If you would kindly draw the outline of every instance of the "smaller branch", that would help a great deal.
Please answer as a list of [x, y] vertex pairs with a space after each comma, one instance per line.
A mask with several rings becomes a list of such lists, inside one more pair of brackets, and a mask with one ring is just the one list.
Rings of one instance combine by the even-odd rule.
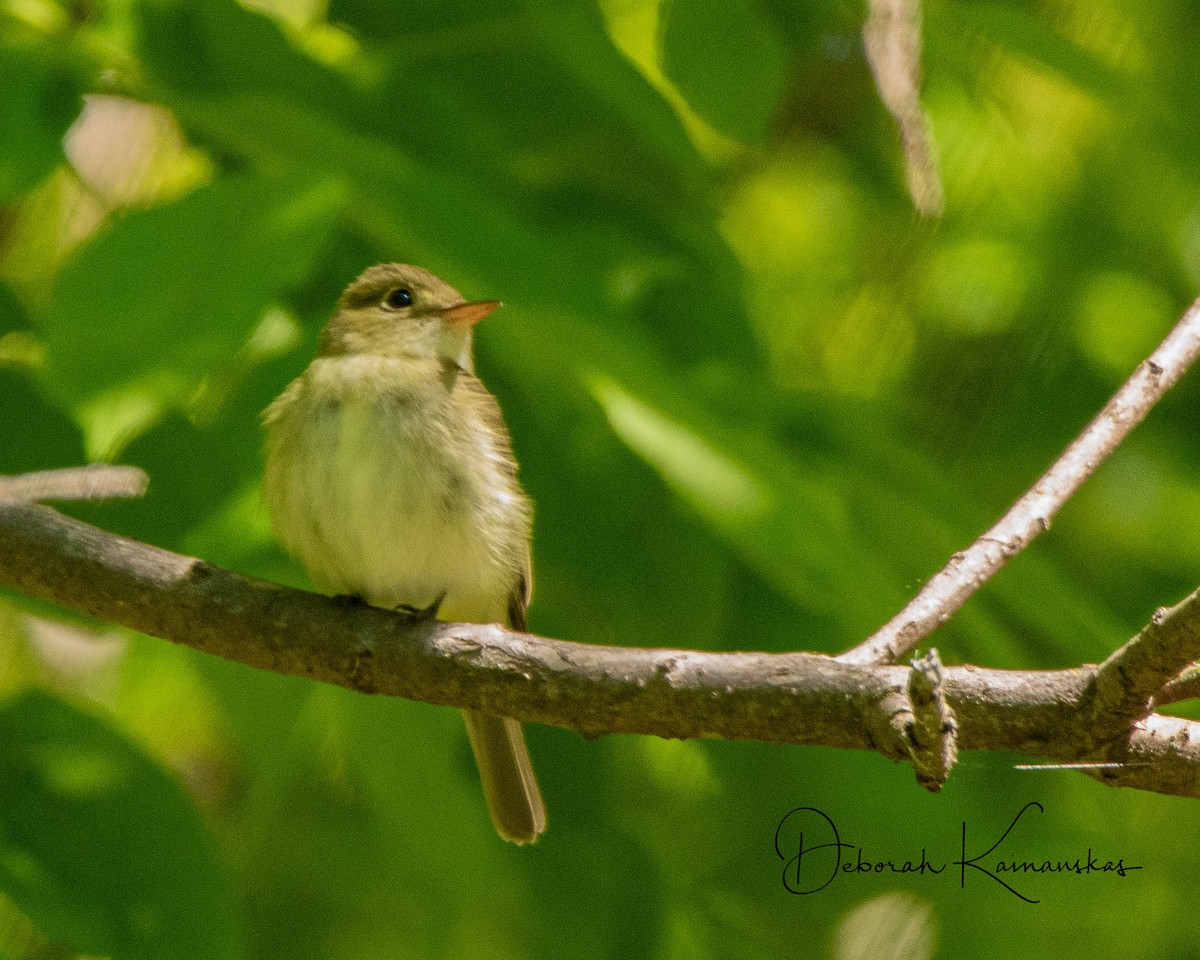
[[909, 192], [919, 213], [926, 217], [940, 216], [944, 207], [944, 192], [939, 172], [935, 145], [928, 121], [920, 102], [921, 48], [921, 0], [869, 0], [869, 16], [863, 30], [865, 50], [881, 99], [898, 124], [907, 167]]
[[32, 501], [93, 501], [120, 498], [135, 498], [144, 495], [149, 483], [147, 474], [137, 467], [93, 464], [87, 466], [40, 471], [13, 476], [0, 476], [0, 499]]
[[1093, 707], [1096, 722], [1122, 733], [1133, 722], [1143, 719], [1152, 712], [1156, 695], [1173, 679], [1200, 657], [1200, 589], [1174, 607], [1157, 609], [1150, 622], [1133, 638], [1107, 658], [1098, 668], [1094, 680], [1095, 701]]
[[1163, 686], [1161, 690], [1154, 696], [1154, 702], [1156, 707], [1183, 702], [1187, 700], [1200, 699], [1200, 664], [1189, 668], [1173, 680]]
[[893, 662], [914, 648], [954, 613], [1014, 556], [1049, 527], [1052, 517], [1192, 364], [1200, 352], [1200, 299], [1190, 306], [1174, 329], [1139, 367], [1063, 454], [996, 524], [966, 550], [956, 554], [897, 615], [864, 642], [839, 656], [841, 662], [859, 664]]

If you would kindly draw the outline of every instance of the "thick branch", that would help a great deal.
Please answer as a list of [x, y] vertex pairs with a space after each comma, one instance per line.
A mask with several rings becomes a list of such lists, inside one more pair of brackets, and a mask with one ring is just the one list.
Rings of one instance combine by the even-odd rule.
[[[894, 705], [905, 693], [910, 671], [904, 667], [851, 665], [813, 654], [715, 653], [596, 646], [545, 639], [488, 625], [412, 623], [390, 612], [262, 582], [103, 531], [36, 504], [0, 500], [0, 585], [156, 636], [263, 669], [310, 678], [362, 691], [494, 712], [577, 730], [588, 736], [620, 731], [671, 737], [713, 737], [872, 750], [895, 759], [908, 759], [909, 746], [891, 723]], [[1095, 759], [1153, 764], [1104, 770], [1105, 781], [1200, 797], [1200, 727], [1170, 718], [1150, 717], [1124, 743], [1092, 739], [1086, 710], [1095, 674], [1094, 666], [1053, 672], [1016, 672], [959, 667], [945, 669], [941, 689], [958, 722], [957, 741], [965, 749], [1021, 751], [1053, 760]]]
[[914, 599], [870, 638], [837, 658], [843, 662], [860, 664], [894, 662], [915, 647], [955, 613], [994, 574], [1041, 533], [1048, 529], [1053, 516], [1200, 355], [1200, 300], [1195, 301], [1169, 335], [1139, 367], [1063, 454], [996, 524], [967, 549], [954, 555], [948, 564], [926, 583]]

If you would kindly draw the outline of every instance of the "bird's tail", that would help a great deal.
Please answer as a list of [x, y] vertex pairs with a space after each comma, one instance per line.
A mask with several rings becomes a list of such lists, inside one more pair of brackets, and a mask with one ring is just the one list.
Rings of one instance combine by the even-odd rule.
[[546, 821], [544, 805], [533, 771], [520, 724], [514, 719], [495, 716], [470, 710], [463, 710], [470, 741], [479, 770], [488, 807], [496, 830], [503, 839], [518, 844], [533, 843], [545, 829]]

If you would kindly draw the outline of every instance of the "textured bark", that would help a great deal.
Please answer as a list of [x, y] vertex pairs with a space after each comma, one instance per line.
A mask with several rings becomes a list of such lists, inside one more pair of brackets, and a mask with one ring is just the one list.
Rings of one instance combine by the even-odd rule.
[[[845, 663], [817, 654], [719, 653], [587, 645], [508, 631], [498, 626], [409, 622], [403, 616], [347, 600], [324, 597], [251, 578], [115, 535], [29, 502], [0, 499], [0, 585], [105, 620], [261, 669], [304, 677], [357, 690], [497, 713], [577, 730], [586, 736], [625, 732], [676, 738], [707, 737], [871, 750], [901, 761], [913, 756], [906, 717], [925, 708], [909, 701], [910, 667]], [[933, 691], [955, 717], [957, 746], [962, 749], [1020, 751], [1049, 761], [1107, 763], [1086, 771], [1106, 783], [1200, 797], [1200, 724], [1152, 715], [1131, 724], [1125, 719], [1118, 735], [1104, 722], [1097, 685], [1099, 668], [1089, 665], [1060, 671], [1003, 671], [967, 666], [943, 668]], [[1153, 632], [1156, 644], [1171, 644], [1171, 623], [1188, 624], [1194, 613], [1164, 618]], [[1195, 606], [1194, 595], [1176, 611]], [[1113, 705], [1128, 703], [1122, 692]]]

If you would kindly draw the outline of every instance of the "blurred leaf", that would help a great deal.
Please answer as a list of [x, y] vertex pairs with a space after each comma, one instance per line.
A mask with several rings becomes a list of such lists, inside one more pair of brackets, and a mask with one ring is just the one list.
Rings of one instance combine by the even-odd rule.
[[522, 6], [512, 0], [476, 0], [470, 3], [417, 4], [399, 16], [395, 6], [387, 0], [329, 0], [329, 18], [331, 22], [347, 26], [365, 39], [377, 41], [391, 41], [406, 36], [425, 37], [430, 43], [445, 42], [447, 35], [464, 37], [479, 31], [504, 29]]
[[63, 136], [81, 110], [84, 85], [78, 60], [70, 60], [67, 54], [52, 46], [25, 47], [16, 45], [0, 36], [0, 135], [0, 203], [9, 201], [41, 180], [63, 160]]
[[936, 913], [932, 904], [909, 894], [892, 893], [878, 896], [867, 901], [843, 919], [838, 929], [836, 952], [837, 960], [932, 960], [937, 942]]
[[50, 303], [38, 319], [51, 357], [51, 381], [59, 396], [77, 405], [119, 385], [139, 384], [150, 396], [177, 402], [185, 400], [214, 365], [232, 355], [249, 334], [265, 308], [308, 272], [342, 202], [342, 189], [331, 181], [283, 186], [253, 178], [227, 178], [165, 207], [128, 214], [77, 253], [58, 275]]
[[847, 498], [839, 490], [835, 476], [801, 468], [764, 437], [721, 429], [711, 422], [681, 420], [653, 407], [614, 382], [598, 376], [593, 382], [593, 391], [617, 435], [657, 471], [715, 529], [725, 536], [763, 577], [801, 606], [829, 614], [840, 608], [849, 616], [869, 622], [903, 594], [893, 565], [861, 538], [856, 540]]
[[[243, 439], [240, 434], [249, 431], [258, 440], [256, 419], [237, 425], [239, 430], [201, 429], [177, 412], [170, 412], [121, 450], [121, 460], [139, 465], [152, 478], [146, 497], [83, 507], [72, 512], [103, 527], [171, 549], [183, 549], [187, 533], [213, 512], [236, 487], [247, 479], [237, 458], [220, 455], [233, 443]], [[209, 463], [209, 469], [198, 470], [199, 464]]]
[[[570, 6], [548, 0], [497, 0], [466, 5], [430, 5], [414, 9], [397, 18], [391, 5], [373, 0], [333, 0], [330, 19], [348, 24], [378, 53], [388, 53], [394, 74], [376, 94], [376, 101], [401, 102], [406, 110], [423, 103], [434, 111], [392, 127], [418, 150], [430, 147], [434, 130], [455, 128], [473, 138], [485, 130], [494, 147], [475, 159], [473, 166], [482, 171], [492, 168], [514, 148], [543, 171], [567, 179], [606, 182], [613, 190], [636, 191], [645, 203], [666, 200], [648, 187], [694, 192], [709, 176], [673, 111], [611, 42], [599, 11], [590, 5]], [[619, 160], [622, 169], [641, 168], [646, 177], [614, 176], [615, 168], [605, 169], [605, 159]], [[470, 159], [467, 151], [447, 156], [457, 160]]]
[[18, 473], [50, 468], [82, 465], [86, 460], [82, 439], [78, 427], [64, 414], [48, 402], [37, 385], [26, 374], [0, 366], [0, 473]]
[[717, 130], [745, 143], [759, 144], [766, 135], [768, 124], [786, 79], [787, 53], [771, 23], [756, 0], [724, 0], [718, 4], [701, 0], [668, 0], [663, 4], [660, 43], [662, 68], [694, 110]]
[[31, 325], [27, 312], [8, 284], [0, 283], [0, 336], [12, 330], [25, 330]]
[[279, 90], [298, 102], [320, 103], [336, 110], [339, 103], [352, 110], [353, 106], [340, 77], [297, 50], [287, 39], [277, 23], [262, 13], [233, 2], [180, 3], [169, 0], [145, 0], [137, 5], [137, 49], [146, 67], [166, 90], [186, 91], [191, 94], [257, 90]]
[[[657, 334], [695, 356], [750, 358], [755, 350], [739, 299], [740, 269], [710, 218], [709, 174], [671, 109], [614, 47], [595, 11], [507, 0], [472, 28], [474, 10], [455, 13], [455, 26], [442, 25], [443, 9], [403, 19], [404, 35], [393, 34], [394, 17], [355, 24], [373, 44], [363, 59], [378, 66], [350, 77], [315, 62], [287, 42], [276, 27], [258, 14], [229, 12], [222, 5], [188, 8], [150, 5], [147, 31], [159, 39], [147, 49], [170, 88], [169, 100], [196, 137], [265, 171], [283, 175], [302, 167], [310, 177], [342, 177], [351, 189], [350, 214], [388, 258], [428, 263], [464, 287], [463, 269], [491, 295], [521, 303], [568, 302], [594, 315], [624, 312], [632, 299], [688, 290], [697, 306], [680, 299], [653, 314]], [[226, 29], [261, 38], [271, 65], [238, 85], [228, 82], [254, 54], [226, 38]], [[190, 59], [209, 65], [200, 74], [181, 64]]]
[[0, 886], [49, 935], [81, 952], [111, 956], [116, 960], [229, 960], [243, 956], [231, 890], [212, 842], [195, 809], [178, 784], [129, 741], [101, 721], [46, 693], [28, 690], [0, 705]]
[[[0, 316], [0, 461], [21, 468], [80, 462], [80, 419], [92, 450], [118, 446], [153, 475], [149, 497], [71, 513], [262, 576], [303, 584], [303, 573], [271, 542], [256, 485], [262, 462], [258, 412], [305, 366], [340, 289], [369, 263], [396, 258], [425, 264], [467, 294], [507, 302], [476, 334], [478, 370], [501, 401], [536, 509], [534, 629], [585, 641], [712, 649], [835, 649], [863, 638], [1002, 512], [1105, 400], [1144, 340], [1187, 305], [1200, 274], [1195, 12], [1190, 1], [925, 4], [923, 102], [939, 140], [948, 200], [939, 226], [916, 225], [897, 175], [898, 140], [863, 59], [861, 0], [600, 0], [460, 0], [399, 6], [387, 0], [120, 0], [110, 3], [21, 0], [6, 13], [25, 22], [29, 56], [51, 66], [97, 61], [89, 92], [130, 96], [175, 117], [183, 150], [215, 183], [181, 208], [152, 211], [140, 243], [56, 291], [49, 351], [44, 296], [67, 250], [86, 260], [142, 218], [131, 195], [94, 193], [67, 174], [3, 205], [0, 269], [16, 296]], [[1006, 821], [1033, 794], [1060, 812], [1056, 851], [1106, 847], [1155, 867], [1137, 879], [1139, 911], [1115, 911], [1093, 884], [1063, 882], [1036, 912], [1005, 910], [992, 889], [918, 887], [947, 956], [972, 956], [983, 941], [1007, 956], [1033, 956], [1067, 936], [1081, 953], [1165, 956], [1200, 937], [1187, 894], [1196, 859], [1182, 800], [1115, 791], [1068, 774], [1015, 775], [1006, 758], [967, 756], [938, 798], [916, 789], [908, 768], [874, 756], [720, 741], [671, 746], [629, 736], [590, 741], [547, 727], [528, 731], [552, 826], [533, 850], [508, 849], [492, 835], [458, 714], [321, 688], [187, 652], [146, 671], [124, 667], [114, 701], [123, 723], [141, 731], [179, 712], [170, 736], [154, 738], [197, 786], [238, 871], [254, 955], [265, 960], [556, 956], [567, 941], [589, 956], [788, 958], [831, 955], [838, 923], [863, 905], [862, 887], [836, 885], [798, 911], [779, 887], [768, 839], [782, 811], [812, 802], [852, 825], [857, 843], [888, 856]], [[1033, 668], [1097, 659], [1200, 577], [1200, 482], [1193, 424], [1200, 382], [1187, 377], [1042, 537], [934, 636], [945, 660]], [[104, 173], [155, 180], [166, 160], [155, 143], [113, 133], [97, 111], [94, 144]], [[136, 285], [145, 263], [174, 279], [199, 258], [218, 282], [164, 293], [154, 320], [109, 305], [154, 297]], [[277, 301], [298, 327], [264, 355], [244, 346], [264, 301]], [[20, 684], [59, 667], [7, 648], [0, 637], [0, 660]], [[233, 309], [222, 292], [241, 271], [267, 277]], [[272, 214], [314, 193], [293, 240]], [[321, 184], [337, 182], [345, 193], [319, 213]], [[55, 385], [58, 411], [24, 375]]]
[[969, 9], [948, 7], [939, 10], [939, 14], [963, 30], [985, 36], [994, 43], [1048, 66], [1085, 91], [1105, 100], [1110, 100], [1127, 107], [1134, 107], [1142, 89], [1080, 45], [1065, 38], [1034, 8], [1017, 3], [988, 0], [972, 4]]
[[[613, 302], [639, 293], [653, 319], [652, 332], [686, 356], [744, 360], [756, 353], [735, 296], [739, 283], [737, 263], [713, 230], [664, 249], [661, 238], [647, 238], [592, 222], [543, 228], [524, 215], [517, 204], [440, 169], [423, 167], [391, 143], [349, 129], [340, 119], [302, 110], [287, 101], [254, 95], [211, 102], [192, 101], [183, 109], [194, 124], [264, 169], [275, 171], [299, 167], [311, 178], [341, 174], [355, 185], [348, 213], [388, 257], [439, 265], [438, 271], [466, 292], [476, 289], [529, 309], [545, 303], [568, 304], [587, 316], [613, 315], [624, 305]], [[545, 355], [574, 352], [564, 342]]]

